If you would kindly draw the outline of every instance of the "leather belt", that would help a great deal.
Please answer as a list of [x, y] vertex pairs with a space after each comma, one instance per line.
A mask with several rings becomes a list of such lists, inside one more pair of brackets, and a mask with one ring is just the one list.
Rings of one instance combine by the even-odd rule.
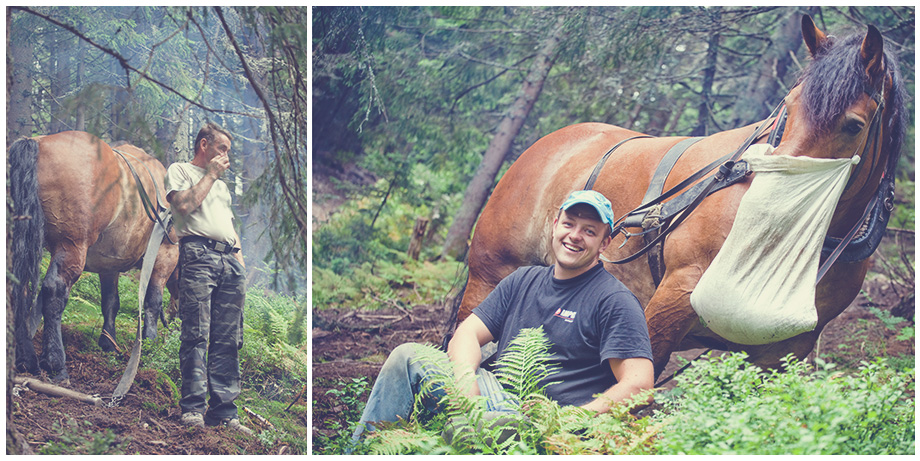
[[187, 236], [180, 239], [180, 243], [183, 244], [195, 242], [204, 244], [208, 248], [221, 253], [227, 254], [239, 252], [241, 250], [227, 243], [199, 236]]

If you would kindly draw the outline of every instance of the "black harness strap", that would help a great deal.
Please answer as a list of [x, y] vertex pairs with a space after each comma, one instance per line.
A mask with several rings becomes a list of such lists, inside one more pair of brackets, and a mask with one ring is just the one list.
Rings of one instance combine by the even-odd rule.
[[[671, 147], [659, 163], [653, 175], [645, 195], [640, 203], [646, 203], [650, 202], [663, 193], [665, 182], [671, 171], [679, 159], [688, 148], [704, 137], [691, 137], [683, 140]], [[624, 222], [624, 226], [629, 227], [642, 227], [642, 223], [645, 213], [635, 213], [627, 216]]]
[[595, 167], [585, 185], [584, 190], [591, 190], [599, 174], [605, 163], [611, 154], [622, 145], [630, 140], [642, 138], [651, 138], [651, 136], [645, 135], [640, 135], [628, 138], [621, 141], [616, 144], [604, 154]]
[[[158, 214], [167, 209], [160, 204], [162, 203], [159, 192], [159, 188], [155, 178], [150, 170], [139, 159], [128, 153], [113, 148], [112, 150], [122, 158], [125, 162], [133, 176], [142, 202], [144, 206], [144, 210], [150, 220], [159, 225], [164, 229], [167, 240], [172, 244], [177, 244], [169, 236], [169, 231], [172, 224], [171, 220], [165, 224]], [[135, 169], [131, 163], [125, 156], [127, 155], [142, 164], [147, 171], [150, 178], [154, 185], [156, 201], [155, 206], [152, 202]]]
[[779, 114], [774, 122], [773, 128], [770, 133], [768, 140], [769, 144], [774, 147], [778, 147], [785, 129], [785, 125], [788, 115], [785, 104], [783, 104]]
[[[699, 193], [694, 195], [686, 194], [693, 200], [688, 200], [689, 204], [681, 208], [681, 213], [670, 222], [654, 228], [643, 231], [639, 234], [632, 234], [624, 230], [624, 215], [617, 222], [613, 230], [623, 232], [626, 238], [621, 247], [627, 242], [630, 236], [639, 235], [647, 232], [661, 230], [658, 235], [642, 248], [631, 256], [615, 261], [609, 261], [614, 264], [624, 264], [632, 261], [649, 250], [664, 239], [670, 231], [674, 229], [687, 218], [704, 199], [715, 190], [717, 185], [724, 184], [727, 179], [733, 176], [736, 164], [741, 156], [750, 146], [757, 139], [765, 133], [766, 129], [782, 105], [782, 102], [774, 109], [770, 115], [734, 152], [714, 161], [655, 199], [641, 205], [625, 216], [628, 216], [662, 202], [706, 175], [718, 166], [719, 168], [716, 174], [708, 180], [700, 183], [696, 189]], [[744, 165], [745, 171], [748, 165]]]
[[[652, 200], [663, 192], [665, 182], [676, 163], [687, 149], [704, 137], [692, 137], [680, 141], [670, 148], [659, 163], [653, 175], [645, 195], [640, 203], [645, 203]], [[643, 228], [643, 237], [646, 243], [650, 243], [658, 234], [661, 228], [661, 222], [672, 216], [662, 212], [662, 207], [658, 206], [639, 213], [628, 215], [624, 221], [624, 227], [638, 227]], [[663, 278], [665, 267], [663, 257], [663, 249], [661, 244], [649, 249], [647, 253], [649, 269], [654, 283], [657, 288]], [[665, 204], [670, 204], [682, 197], [679, 196]], [[644, 232], [651, 229], [649, 233]]]

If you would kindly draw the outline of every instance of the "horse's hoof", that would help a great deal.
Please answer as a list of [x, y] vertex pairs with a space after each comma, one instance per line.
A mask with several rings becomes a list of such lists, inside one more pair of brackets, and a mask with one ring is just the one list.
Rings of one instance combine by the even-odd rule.
[[34, 356], [28, 357], [17, 357], [16, 362], [16, 370], [19, 372], [23, 372], [28, 373], [33, 375], [37, 375], [40, 371], [38, 363], [37, 357], [33, 355]]
[[48, 379], [51, 382], [58, 385], [66, 385], [70, 384], [69, 375], [65, 369], [57, 373], [50, 371], [46, 370], [46, 375]]
[[117, 345], [110, 339], [105, 335], [101, 335], [98, 340], [97, 343], [102, 351], [106, 352], [110, 352], [117, 351]]

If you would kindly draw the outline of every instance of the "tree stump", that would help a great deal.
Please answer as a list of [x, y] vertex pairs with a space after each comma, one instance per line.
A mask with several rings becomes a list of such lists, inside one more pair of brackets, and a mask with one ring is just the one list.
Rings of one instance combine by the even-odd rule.
[[412, 237], [409, 244], [407, 252], [408, 256], [414, 260], [418, 260], [423, 240], [425, 236], [425, 231], [429, 222], [429, 218], [419, 217], [416, 221], [414, 227]]

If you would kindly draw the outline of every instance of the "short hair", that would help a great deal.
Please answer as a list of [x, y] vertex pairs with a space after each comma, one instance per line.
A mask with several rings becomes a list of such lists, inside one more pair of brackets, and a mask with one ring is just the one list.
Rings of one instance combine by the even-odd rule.
[[230, 133], [218, 125], [212, 122], [209, 122], [200, 129], [195, 140], [193, 152], [197, 152], [200, 144], [200, 140], [205, 139], [207, 140], [209, 144], [214, 142], [216, 134], [220, 133], [226, 136], [231, 142], [233, 138]]

